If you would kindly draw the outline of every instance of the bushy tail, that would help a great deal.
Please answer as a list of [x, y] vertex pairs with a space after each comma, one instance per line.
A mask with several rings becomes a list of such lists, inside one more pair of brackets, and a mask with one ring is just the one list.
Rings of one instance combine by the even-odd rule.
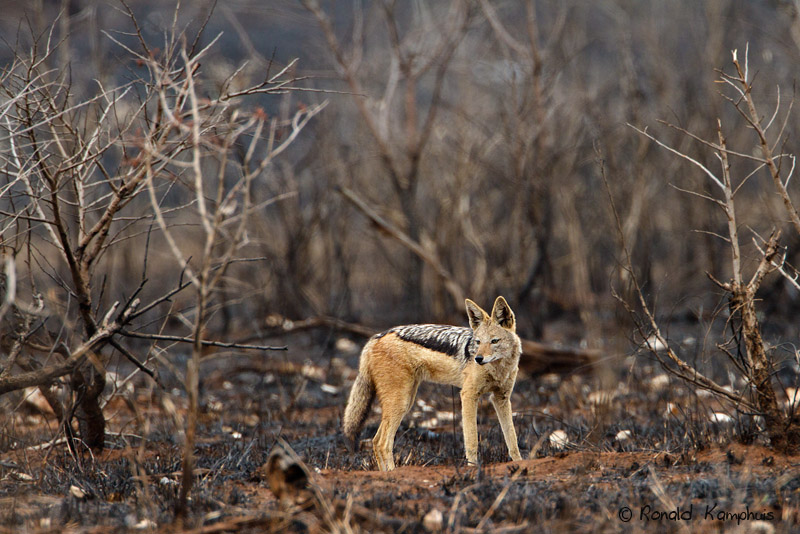
[[358, 447], [358, 438], [375, 396], [375, 389], [370, 379], [363, 372], [359, 372], [353, 385], [350, 393], [348, 402], [345, 409], [343, 420], [343, 432], [346, 445], [351, 452], [355, 452]]

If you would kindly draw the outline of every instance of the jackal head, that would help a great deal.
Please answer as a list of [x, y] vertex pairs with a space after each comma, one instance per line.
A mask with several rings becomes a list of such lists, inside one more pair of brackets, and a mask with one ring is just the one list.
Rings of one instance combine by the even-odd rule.
[[473, 331], [473, 341], [475, 349], [475, 360], [480, 366], [507, 357], [514, 355], [519, 346], [519, 340], [515, 332], [516, 323], [514, 314], [506, 301], [502, 296], [498, 296], [494, 304], [491, 316], [470, 299], [466, 299], [465, 303], [470, 325]]

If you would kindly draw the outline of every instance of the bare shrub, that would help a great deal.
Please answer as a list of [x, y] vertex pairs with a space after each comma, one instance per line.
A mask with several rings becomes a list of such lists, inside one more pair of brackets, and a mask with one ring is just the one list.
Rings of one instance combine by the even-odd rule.
[[[753, 227], [756, 260], [753, 267], [748, 267], [743, 257], [740, 230], [742, 224], [737, 211], [736, 196], [749, 180], [754, 180], [763, 169], [767, 171], [778, 194], [791, 224], [800, 234], [800, 219], [787, 189], [794, 170], [794, 156], [774, 151], [784, 140], [786, 120], [780, 120], [780, 95], [772, 117], [766, 120], [757, 112], [746, 51], [743, 66], [733, 50], [733, 75], [720, 71], [720, 82], [733, 90], [733, 96], [723, 95], [739, 113], [756, 138], [761, 153], [755, 155], [729, 148], [721, 120], [717, 120], [717, 138], [706, 140], [682, 128], [666, 123], [702, 145], [716, 156], [720, 169], [716, 172], [684, 151], [668, 146], [646, 131], [634, 127], [639, 133], [698, 168], [710, 182], [711, 192], [706, 189], [685, 190], [721, 209], [726, 225], [726, 235], [713, 234], [729, 245], [731, 281], [719, 281], [713, 273], [708, 272], [709, 278], [729, 295], [729, 317], [726, 322], [731, 328], [732, 335], [717, 346], [727, 357], [733, 371], [744, 380], [744, 390], [736, 391], [723, 387], [678, 356], [661, 330], [633, 270], [629, 253], [625, 248], [627, 269], [632, 278], [645, 319], [642, 328], [652, 330], [652, 338], [642, 330], [645, 344], [666, 368], [684, 380], [729, 402], [742, 413], [757, 414], [763, 417], [766, 433], [775, 449], [793, 451], [800, 447], [800, 425], [791, 409], [788, 413], [779, 405], [775, 379], [776, 361], [762, 338], [762, 326], [756, 308], [757, 294], [766, 276], [777, 270], [784, 271], [779, 244], [781, 230], [774, 230], [768, 239], [763, 239]], [[756, 228], [772, 224], [771, 217], [760, 215], [750, 223]], [[769, 131], [773, 126], [778, 130], [771, 141]], [[618, 228], [622, 236], [622, 226], [618, 220]], [[734, 166], [733, 160], [742, 162]], [[632, 313], [632, 308], [622, 300]]]
[[[215, 88], [201, 66], [220, 36], [201, 46], [202, 26], [194, 37], [182, 32], [176, 14], [159, 49], [149, 44], [132, 11], [123, 2], [133, 34], [110, 33], [106, 36], [129, 55], [135, 77], [112, 87], [97, 82], [93, 95], [75, 94], [69, 70], [49, 67], [59, 45], [53, 29], [36, 39], [29, 53], [18, 51], [14, 61], [2, 74], [0, 126], [5, 183], [0, 187], [3, 269], [2, 276], [0, 394], [37, 385], [59, 417], [73, 453], [105, 448], [105, 420], [100, 399], [110, 358], [117, 352], [157, 380], [156, 345], [184, 343], [193, 347], [183, 382], [189, 397], [183, 475], [178, 514], [183, 515], [193, 476], [192, 464], [199, 394], [200, 355], [211, 348], [270, 350], [274, 348], [210, 339], [209, 324], [225, 302], [219, 294], [228, 279], [226, 296], [248, 294], [243, 284], [231, 289], [230, 278], [240, 265], [264, 260], [254, 255], [252, 216], [283, 197], [262, 198], [257, 189], [267, 180], [273, 161], [285, 152], [325, 103], [299, 107], [283, 116], [269, 114], [260, 106], [265, 98], [298, 90], [294, 61], [284, 66], [269, 64], [255, 84], [236, 87], [231, 81], [238, 71]], [[65, 406], [50, 391], [50, 385], [64, 377], [69, 394]], [[118, 280], [117, 276], [136, 272], [140, 274]]]

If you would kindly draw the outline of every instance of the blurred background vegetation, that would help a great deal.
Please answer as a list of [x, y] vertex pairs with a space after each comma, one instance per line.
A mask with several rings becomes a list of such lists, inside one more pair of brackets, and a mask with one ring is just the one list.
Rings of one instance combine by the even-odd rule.
[[[781, 152], [795, 153], [798, 114], [790, 109], [800, 54], [799, 8], [791, 1], [646, 2], [630, 0], [512, 2], [487, 0], [347, 2], [251, 1], [185, 2], [176, 13], [174, 2], [128, 1], [155, 56], [176, 16], [177, 26], [193, 36], [209, 18], [200, 38], [201, 47], [221, 35], [201, 61], [206, 94], [218, 95], [222, 86], [248, 88], [298, 57], [292, 71], [306, 90], [247, 99], [237, 105], [281, 117], [326, 100], [328, 105], [266, 170], [254, 190], [254, 203], [267, 202], [250, 221], [242, 256], [262, 259], [231, 265], [215, 294], [205, 329], [214, 337], [261, 332], [272, 315], [296, 320], [324, 316], [380, 328], [403, 322], [463, 322], [463, 295], [485, 304], [501, 293], [512, 303], [523, 337], [627, 352], [632, 331], [630, 318], [612, 296], [612, 290], [630, 299], [629, 278], [621, 265], [620, 242], [602, 174], [620, 211], [623, 235], [648, 299], [667, 322], [701, 326], [700, 333], [728, 302], [705, 272], [723, 281], [731, 277], [728, 244], [713, 234], [724, 234], [726, 220], [706, 201], [678, 189], [707, 189], [701, 171], [658, 147], [629, 126], [649, 127], [660, 139], [710, 167], [718, 165], [711, 150], [678, 131], [657, 123], [661, 119], [712, 140], [720, 117], [731, 149], [750, 154], [758, 147], [744, 120], [720, 96], [716, 70], [729, 67], [732, 49], [748, 50], [757, 99], [768, 116], [780, 101], [780, 120], [787, 120]], [[0, 2], [0, 27], [5, 43], [0, 59], [5, 66], [51, 28], [58, 46], [48, 66], [67, 72], [72, 99], [81, 100], [140, 76], [142, 68], [113, 38], [131, 47], [136, 42], [129, 17], [114, 1]], [[137, 286], [141, 278], [146, 222], [122, 228], [128, 238], [110, 250], [94, 274], [97, 309], [104, 309]], [[750, 243], [750, 229], [765, 237], [773, 227], [790, 228], [766, 170], [752, 177], [737, 195], [745, 262], [758, 262], [758, 252]], [[769, 342], [797, 338], [798, 293], [781, 276], [771, 276], [762, 287], [765, 336]], [[149, 248], [147, 293], [164, 294], [180, 273], [156, 230]], [[73, 304], [64, 292], [46, 290], [66, 267], [55, 263], [35, 272], [37, 290], [52, 297], [51, 309], [67, 313]], [[199, 261], [198, 220], [175, 215], [183, 256]], [[787, 262], [797, 264], [800, 235], [786, 230]], [[150, 203], [133, 203], [131, 217], [144, 216]], [[181, 205], [179, 186], [165, 202]], [[742, 177], [753, 167], [732, 169]], [[789, 358], [795, 349], [781, 345]]]

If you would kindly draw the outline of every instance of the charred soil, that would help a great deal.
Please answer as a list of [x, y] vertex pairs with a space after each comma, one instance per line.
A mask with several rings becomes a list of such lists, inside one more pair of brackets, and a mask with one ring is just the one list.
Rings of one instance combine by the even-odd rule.
[[[0, 532], [269, 532], [273, 531], [410, 532], [648, 532], [652, 531], [731, 532], [795, 532], [800, 526], [800, 457], [776, 453], [759, 433], [758, 420], [735, 414], [647, 365], [636, 365], [615, 387], [603, 387], [595, 375], [584, 373], [539, 375], [519, 378], [511, 403], [524, 461], [510, 463], [500, 429], [487, 399], [479, 409], [480, 467], [464, 464], [458, 391], [426, 383], [396, 436], [395, 457], [399, 468], [389, 473], [375, 472], [369, 442], [377, 427], [379, 406], [373, 406], [358, 453], [349, 455], [339, 433], [341, 417], [358, 354], [340, 351], [307, 360], [293, 351], [286, 356], [212, 355], [202, 366], [202, 406], [196, 450], [196, 476], [189, 519], [179, 527], [172, 521], [179, 487], [186, 401], [177, 379], [162, 375], [163, 388], [136, 374], [127, 382], [111, 380], [104, 410], [109, 422], [104, 453], [72, 455], [61, 440], [55, 417], [38, 407], [34, 398], [5, 399], [0, 448]], [[295, 452], [309, 479], [306, 497], [291, 495], [281, 503], [271, 490], [266, 464], [271, 450], [282, 443]], [[130, 370], [121, 365], [116, 375], [123, 378]]]

